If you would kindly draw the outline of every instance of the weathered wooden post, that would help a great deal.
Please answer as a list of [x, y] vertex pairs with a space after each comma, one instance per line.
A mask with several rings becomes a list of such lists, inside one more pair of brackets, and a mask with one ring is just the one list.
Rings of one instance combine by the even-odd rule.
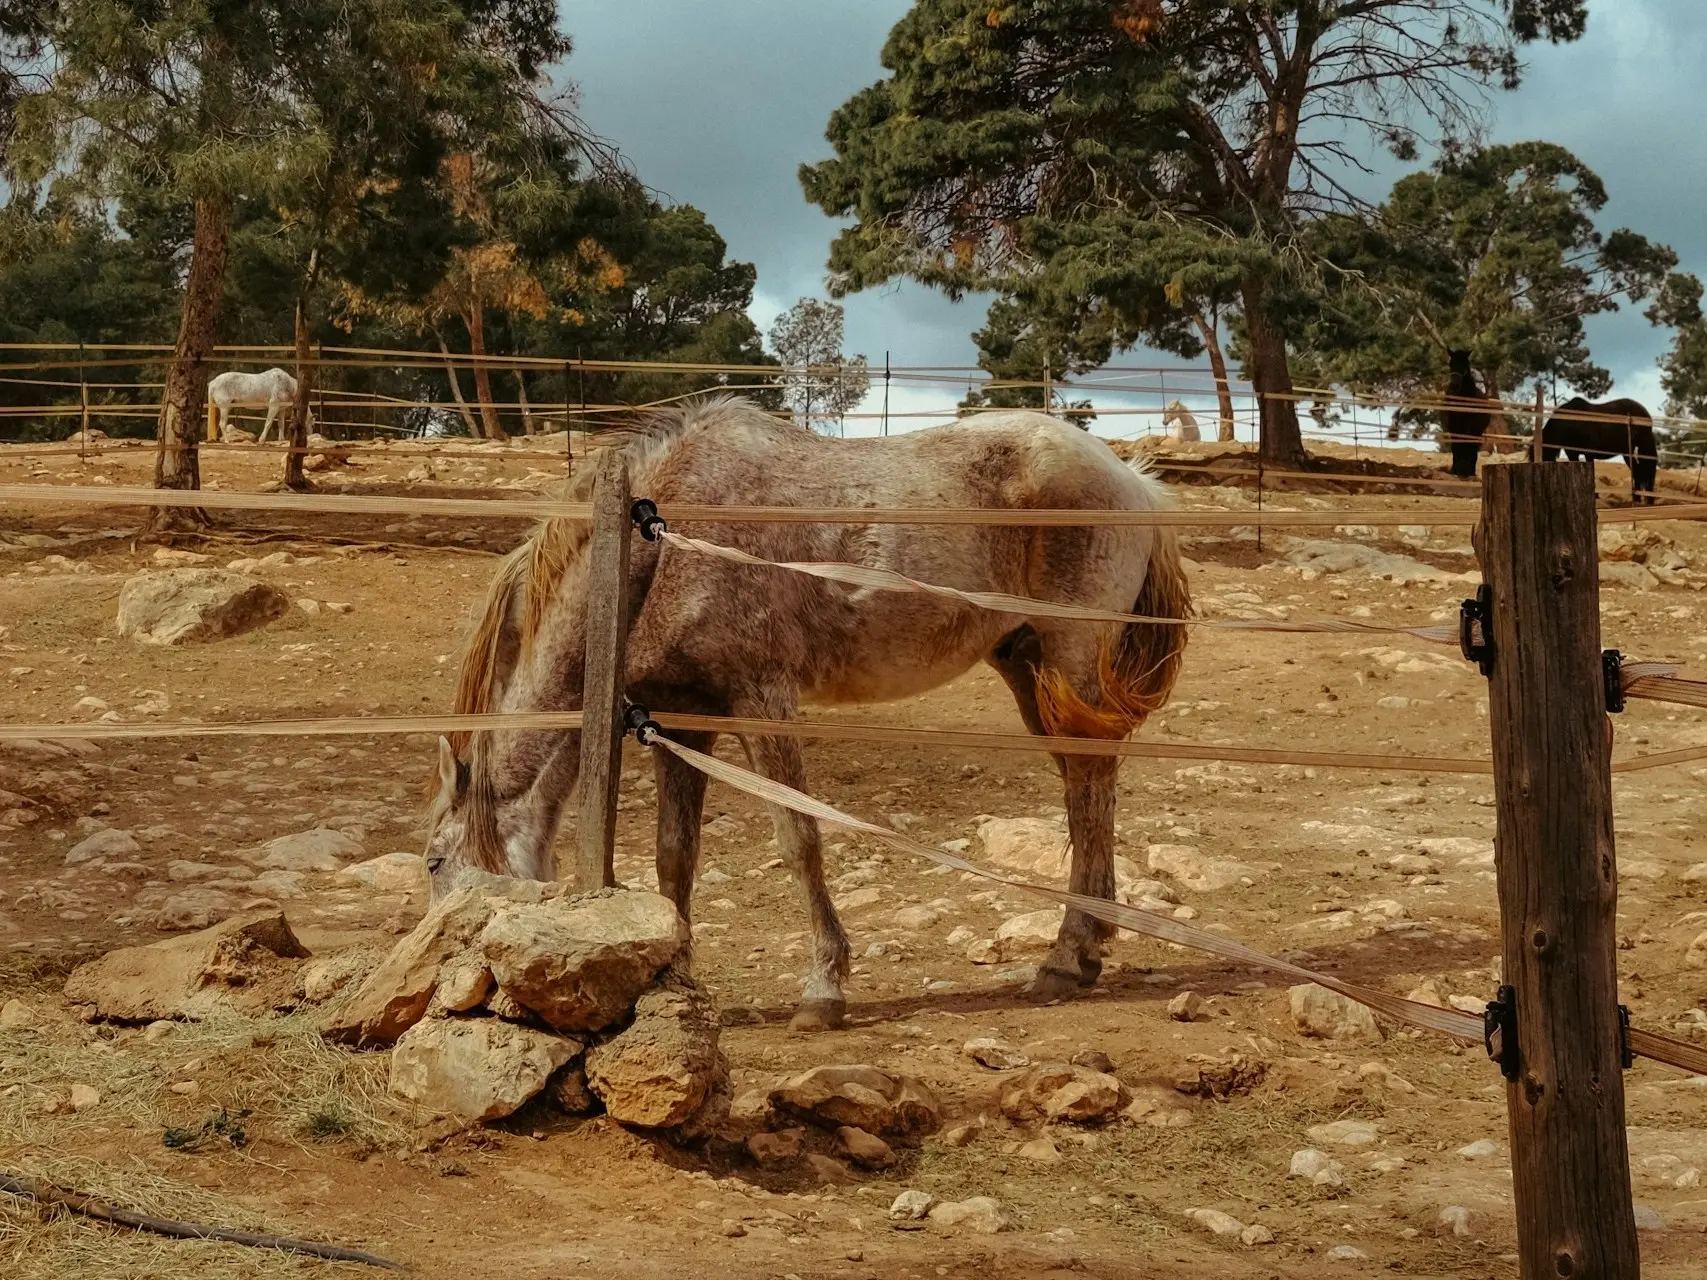
[[1504, 1022], [1498, 1044], [1507, 1097], [1521, 1275], [1527, 1280], [1632, 1280], [1640, 1274], [1626, 1139], [1615, 937], [1616, 877], [1610, 767], [1611, 740], [1599, 636], [1597, 544], [1593, 465], [1524, 463], [1485, 468], [1477, 548], [1488, 589], [1489, 698], [1497, 813], [1496, 857], [1505, 982], [1489, 1022]]
[[589, 546], [578, 831], [577, 885], [583, 892], [614, 884], [614, 843], [620, 772], [626, 635], [628, 623], [628, 569], [631, 520], [628, 467], [621, 449], [607, 449], [600, 460], [593, 491], [593, 529]]

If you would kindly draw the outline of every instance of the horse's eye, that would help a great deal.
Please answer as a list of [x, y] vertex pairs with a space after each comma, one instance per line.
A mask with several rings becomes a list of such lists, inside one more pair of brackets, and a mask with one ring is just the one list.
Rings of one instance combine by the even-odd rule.
[[427, 860], [427, 868], [430, 874], [436, 875], [441, 868], [444, 862], [444, 857], [441, 855], [435, 855]]

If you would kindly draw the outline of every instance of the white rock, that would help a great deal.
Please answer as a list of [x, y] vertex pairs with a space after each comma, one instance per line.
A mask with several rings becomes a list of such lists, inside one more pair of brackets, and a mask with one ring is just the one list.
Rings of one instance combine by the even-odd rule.
[[1664, 1231], [1666, 1228], [1664, 1220], [1658, 1212], [1649, 1206], [1637, 1204], [1633, 1206], [1635, 1225], [1639, 1231]]
[[1345, 1261], [1367, 1260], [1368, 1254], [1354, 1246], [1348, 1245], [1339, 1245], [1329, 1250], [1326, 1256], [1331, 1260]]
[[1176, 1021], [1189, 1022], [1193, 1021], [1201, 1015], [1204, 1003], [1202, 998], [1196, 991], [1186, 990], [1177, 995], [1167, 1004], [1167, 1011], [1170, 1017]]
[[936, 1198], [923, 1190], [903, 1190], [896, 1196], [889, 1209], [888, 1215], [891, 1220], [906, 1221], [917, 1221], [925, 1219], [936, 1202]]
[[403, 1035], [392, 1054], [389, 1090], [432, 1111], [470, 1123], [508, 1116], [543, 1089], [551, 1075], [579, 1052], [581, 1046], [575, 1041], [494, 1018], [424, 1019]]
[[77, 865], [99, 859], [128, 859], [141, 853], [141, 846], [130, 832], [118, 829], [110, 829], [96, 832], [71, 847], [67, 852], [64, 859], [65, 866]]
[[982, 1065], [995, 1070], [1005, 1070], [1021, 1068], [1031, 1065], [1027, 1055], [1002, 1041], [991, 1038], [978, 1038], [967, 1041], [963, 1047], [963, 1053]]
[[978, 835], [983, 845], [986, 860], [1000, 867], [1044, 879], [1060, 879], [1067, 868], [1068, 836], [1065, 826], [1057, 820], [1038, 818], [992, 818], [979, 825]]
[[1483, 1138], [1458, 1149], [1456, 1153], [1462, 1157], [1473, 1159], [1481, 1159], [1491, 1157], [1498, 1154], [1499, 1148], [1495, 1142]]
[[930, 927], [940, 918], [941, 913], [933, 908], [922, 905], [914, 905], [897, 909], [890, 918], [897, 929], [908, 931], [919, 931]]
[[968, 926], [959, 925], [946, 938], [946, 944], [952, 947], [962, 947], [976, 938], [976, 932]]
[[1441, 1209], [1437, 1217], [1437, 1224], [1451, 1229], [1452, 1234], [1457, 1237], [1468, 1237], [1471, 1233], [1469, 1224], [1471, 1215], [1469, 1209], [1461, 1205], [1449, 1205]]
[[1245, 1224], [1221, 1211], [1204, 1208], [1189, 1209], [1185, 1215], [1187, 1219], [1209, 1231], [1219, 1237], [1238, 1237], [1245, 1229]]
[[34, 1011], [20, 999], [12, 998], [5, 1001], [4, 1005], [0, 1007], [0, 1030], [20, 1030], [32, 1026], [35, 1021]]
[[1707, 882], [1707, 862], [1700, 862], [1692, 865], [1680, 873], [1680, 879], [1687, 883], [1694, 883]]
[[382, 855], [341, 869], [336, 877], [339, 882], [357, 884], [380, 891], [401, 892], [426, 891], [429, 887], [429, 879], [424, 858], [419, 855], [402, 851]]
[[1423, 839], [1417, 842], [1424, 853], [1436, 859], [1452, 859], [1460, 866], [1494, 866], [1494, 846], [1491, 840], [1483, 838], [1461, 837], [1438, 837]]
[[1295, 1151], [1290, 1161], [1289, 1176], [1303, 1178], [1316, 1185], [1329, 1186], [1343, 1185], [1343, 1173], [1338, 1163], [1322, 1151], [1312, 1148]]
[[1167, 875], [1195, 892], [1216, 892], [1239, 885], [1246, 880], [1257, 880], [1265, 874], [1264, 870], [1235, 860], [1208, 857], [1192, 846], [1180, 844], [1152, 844], [1147, 850], [1147, 864], [1151, 871]]
[[1327, 1145], [1348, 1146], [1361, 1146], [1375, 1143], [1380, 1133], [1374, 1122], [1352, 1119], [1344, 1119], [1308, 1127], [1305, 1135], [1313, 1142]]
[[1005, 956], [1017, 950], [1046, 949], [1053, 946], [1064, 918], [1065, 908], [1055, 907], [1009, 917], [997, 928], [996, 941]]
[[1683, 960], [1686, 967], [1698, 969], [1707, 968], [1707, 930], [1696, 936], [1687, 947]]
[[246, 890], [257, 896], [280, 900], [294, 899], [303, 896], [303, 872], [279, 870], [275, 869], [254, 877]]
[[1257, 1246], [1274, 1243], [1275, 1236], [1272, 1230], [1263, 1224], [1252, 1224], [1241, 1231], [1239, 1237], [1241, 1242], [1247, 1246]]
[[1366, 1043], [1380, 1043], [1383, 1038], [1371, 1012], [1367, 1007], [1311, 982], [1295, 986], [1289, 989], [1289, 1006], [1294, 1026], [1305, 1035], [1325, 1039]]
[[360, 857], [364, 851], [360, 842], [344, 832], [323, 828], [316, 829], [276, 838], [265, 843], [257, 850], [243, 856], [256, 866], [286, 870], [331, 872], [341, 870], [347, 860]]
[[173, 645], [210, 642], [245, 632], [278, 619], [290, 609], [289, 599], [282, 592], [252, 577], [218, 569], [182, 568], [140, 573], [126, 581], [119, 596], [118, 633], [150, 644]]
[[993, 1234], [1014, 1229], [1015, 1223], [1011, 1214], [999, 1200], [986, 1196], [977, 1196], [963, 1201], [939, 1203], [928, 1211], [928, 1220], [945, 1227], [962, 1229], [983, 1234]]

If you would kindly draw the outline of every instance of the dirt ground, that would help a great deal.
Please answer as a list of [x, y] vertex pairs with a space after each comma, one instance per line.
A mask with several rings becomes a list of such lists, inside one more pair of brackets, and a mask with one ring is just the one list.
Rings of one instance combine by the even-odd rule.
[[[79, 1023], [58, 993], [70, 964], [113, 946], [155, 940], [177, 894], [278, 901], [311, 950], [386, 945], [424, 911], [424, 895], [375, 891], [332, 873], [254, 879], [233, 851], [316, 826], [346, 831], [370, 856], [420, 848], [420, 797], [434, 762], [430, 738], [409, 736], [0, 745], [0, 1002], [22, 1000], [28, 1025], [0, 1028], [0, 1169], [42, 1173], [164, 1213], [351, 1244], [409, 1262], [423, 1276], [1047, 1277], [1515, 1276], [1503, 1081], [1480, 1053], [1393, 1028], [1379, 1045], [1304, 1040], [1291, 1026], [1284, 982], [1142, 939], [1114, 941], [1101, 985], [1075, 1004], [1035, 1008], [1018, 994], [1031, 954], [975, 965], [964, 942], [1042, 904], [936, 872], [860, 839], [827, 835], [838, 896], [862, 890], [846, 917], [856, 955], [848, 1029], [802, 1037], [787, 1027], [804, 969], [805, 919], [756, 803], [715, 785], [709, 802], [694, 965], [723, 1008], [737, 1094], [822, 1062], [864, 1062], [924, 1077], [962, 1120], [990, 1116], [966, 1147], [930, 1140], [891, 1171], [829, 1188], [754, 1166], [733, 1149], [678, 1150], [613, 1127], [526, 1111], [497, 1128], [444, 1142], [384, 1094], [385, 1057], [326, 1048], [308, 1012], [263, 1022], [221, 1021], [157, 1033]], [[66, 506], [0, 510], [0, 722], [211, 720], [423, 712], [448, 708], [461, 632], [499, 553], [525, 534], [525, 523], [231, 513], [204, 539], [177, 544], [221, 563], [287, 553], [253, 571], [316, 607], [218, 645], [163, 650], [117, 638], [113, 619], [122, 582], [154, 564], [157, 545], [136, 540], [140, 511]], [[1443, 998], [1486, 1001], [1499, 972], [1490, 784], [1480, 777], [1132, 760], [1121, 775], [1120, 852], [1143, 867], [1150, 843], [1185, 844], [1258, 867], [1253, 885], [1179, 896], [1203, 927], [1404, 994], [1429, 981]], [[1142, 732], [1153, 741], [1471, 756], [1487, 754], [1482, 678], [1452, 651], [1426, 642], [1203, 630], [1195, 632], [1174, 702]], [[1195, 597], [1205, 616], [1450, 620], [1474, 578], [1467, 528], [1298, 530], [1294, 539], [1218, 529], [1186, 540]], [[1639, 1027], [1707, 1031], [1705, 971], [1685, 958], [1707, 926], [1707, 854], [1699, 836], [1707, 768], [1684, 766], [1617, 776], [1622, 992]], [[1059, 816], [1060, 790], [1047, 756], [814, 743], [807, 748], [812, 790], [835, 804], [933, 843], [967, 839], [976, 858], [982, 818]], [[1235, 1054], [1264, 1068], [1260, 1082], [1225, 1097], [1176, 1096], [1181, 1122], [1056, 1133], [1052, 1155], [994, 1113], [995, 1080], [961, 1046], [995, 1036], [1040, 1061], [1100, 1050], [1128, 1084], [1172, 1086]], [[1707, 1251], [1707, 1081], [1642, 1061], [1625, 1078], [1645, 1274], [1700, 1277]], [[318, 1275], [335, 1266], [209, 1242], [164, 1242], [36, 1213], [0, 1196], [0, 1272], [21, 1277]], [[1649, 561], [1603, 589], [1604, 642], [1633, 655], [1707, 667], [1707, 528], [1665, 521], [1605, 552]], [[429, 464], [409, 445], [316, 476], [328, 491], [506, 497], [533, 491], [562, 471], [544, 443]], [[926, 698], [846, 714], [882, 724], [1019, 731], [1005, 688], [981, 670]], [[909, 1187], [947, 1199], [992, 1194], [1009, 1206], [1018, 1228], [986, 1237], [888, 1221], [889, 1201]], [[0, 447], [0, 483], [147, 483], [152, 454], [118, 447], [95, 458], [11, 457]], [[1618, 721], [1618, 756], [1707, 743], [1700, 711], [1637, 702]], [[644, 760], [626, 760], [618, 875], [648, 881], [652, 814]], [[1315, 490], [1267, 491], [1265, 505], [1306, 509], [1460, 506], [1462, 497]], [[1377, 548], [1423, 570], [1414, 582], [1311, 566], [1306, 539]], [[229, 449], [203, 463], [213, 485], [253, 490], [276, 477], [277, 460]], [[138, 850], [97, 873], [64, 862], [73, 843], [107, 827], [132, 833]], [[1178, 489], [1185, 507], [1251, 507], [1249, 485], [1196, 481]], [[1185, 1215], [1201, 1207], [1269, 1228], [1272, 1244], [1218, 1238]], [[1293, 1152], [1314, 1146], [1339, 1164], [1341, 1186], [1287, 1176]], [[1309, 1128], [1347, 1118], [1373, 1123], [1373, 1142], [1339, 1146]], [[1186, 989], [1206, 998], [1198, 1021], [1172, 1021], [1165, 1006]], [[923, 904], [942, 913], [926, 927], [902, 927], [894, 913]], [[1438, 466], [1439, 457], [1384, 450], [1384, 463]], [[1602, 492], [1615, 501], [1628, 479], [1607, 467]], [[1459, 1235], [1440, 1216], [1449, 1205], [1469, 1211]], [[73, 1110], [73, 1084], [101, 1095]]]

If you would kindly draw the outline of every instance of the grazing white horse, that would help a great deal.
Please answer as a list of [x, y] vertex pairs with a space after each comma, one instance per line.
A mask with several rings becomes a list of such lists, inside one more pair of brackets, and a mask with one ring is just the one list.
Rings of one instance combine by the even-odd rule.
[[1162, 422], [1168, 436], [1183, 441], [1198, 442], [1201, 438], [1200, 428], [1194, 416], [1179, 399], [1175, 399], [1165, 407]]
[[[261, 373], [226, 372], [211, 379], [208, 384], [209, 401], [218, 409], [218, 435], [223, 440], [232, 410], [238, 407], [266, 407], [266, 417], [256, 443], [264, 443], [281, 410], [293, 407], [297, 392], [297, 381], [285, 370], [276, 367]], [[280, 440], [284, 437], [285, 426], [280, 422]], [[314, 421], [310, 409], [309, 422]]]

